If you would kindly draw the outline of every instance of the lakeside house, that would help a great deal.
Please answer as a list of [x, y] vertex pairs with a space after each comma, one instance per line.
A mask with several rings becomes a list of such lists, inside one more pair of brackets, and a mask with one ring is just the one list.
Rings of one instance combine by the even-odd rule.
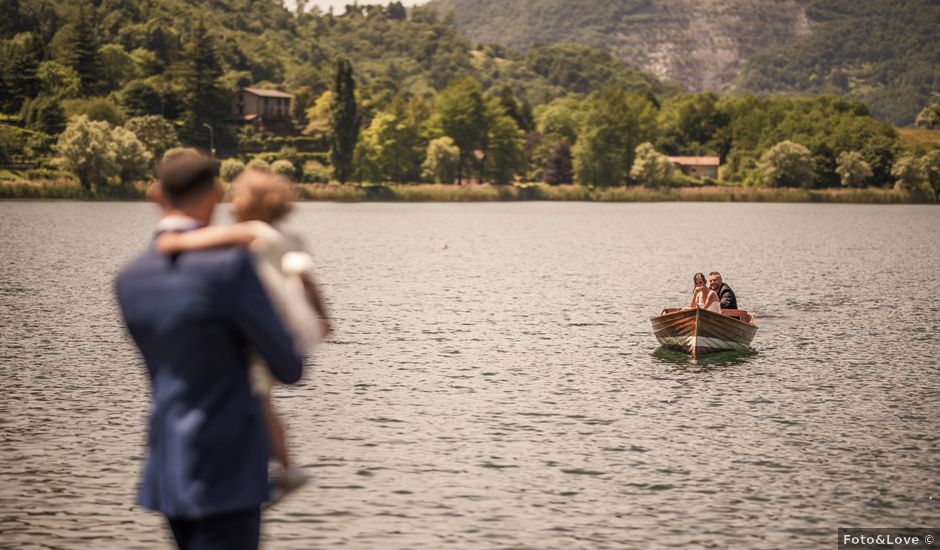
[[246, 87], [238, 90], [233, 98], [231, 113], [233, 119], [242, 124], [251, 124], [263, 127], [267, 130], [277, 132], [292, 133], [294, 129], [291, 120], [290, 108], [293, 95], [277, 90], [264, 89], [251, 87]]
[[716, 156], [701, 157], [691, 156], [671, 156], [667, 158], [686, 176], [696, 179], [702, 179], [706, 178], [717, 179], [718, 175], [718, 169], [720, 165], [720, 159]]

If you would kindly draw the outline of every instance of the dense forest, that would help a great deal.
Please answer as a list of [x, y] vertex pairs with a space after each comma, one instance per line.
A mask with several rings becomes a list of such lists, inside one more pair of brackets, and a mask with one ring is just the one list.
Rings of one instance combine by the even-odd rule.
[[[535, 45], [523, 52], [498, 45], [472, 43], [457, 31], [453, 16], [428, 7], [405, 8], [398, 1], [385, 5], [348, 5], [342, 14], [312, 9], [289, 12], [274, 0], [0, 0], [6, 17], [0, 23], [0, 163], [31, 177], [74, 177], [89, 191], [146, 178], [166, 150], [183, 145], [217, 149], [225, 179], [247, 166], [268, 166], [299, 181], [390, 182], [540, 181], [605, 186], [630, 184], [657, 185], [696, 184], [676, 171], [665, 155], [714, 155], [722, 160], [721, 183], [803, 187], [890, 185], [916, 187], [930, 180], [935, 159], [929, 145], [906, 149], [893, 127], [875, 120], [864, 102], [830, 96], [816, 98], [729, 96], [689, 91], [627, 64], [603, 50], [572, 44]], [[234, 122], [230, 113], [233, 93], [246, 86], [284, 90], [292, 95], [289, 128], [277, 131]]]
[[469, 36], [524, 50], [537, 44], [578, 43], [610, 51], [615, 57], [697, 90], [800, 94], [805, 95], [832, 94], [865, 101], [877, 118], [901, 126], [912, 124], [919, 111], [928, 103], [931, 93], [940, 91], [940, 3], [929, 0], [739, 0], [653, 2], [649, 0], [614, 0], [606, 3], [589, 0], [434, 0], [429, 4], [444, 13], [452, 11], [459, 28]]

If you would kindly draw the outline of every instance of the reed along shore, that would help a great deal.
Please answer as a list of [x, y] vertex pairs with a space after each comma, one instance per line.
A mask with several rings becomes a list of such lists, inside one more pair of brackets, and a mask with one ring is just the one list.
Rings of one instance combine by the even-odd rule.
[[[934, 203], [934, 198], [922, 190], [911, 191], [880, 188], [836, 188], [814, 189], [722, 186], [703, 186], [648, 188], [639, 186], [591, 187], [580, 185], [515, 184], [511, 185], [467, 184], [385, 184], [319, 184], [303, 183], [296, 185], [298, 201], [356, 202], [477, 202], [542, 200], [547, 201], [620, 202], [751, 202], [899, 204]], [[144, 182], [124, 187], [114, 186], [88, 192], [71, 179], [54, 180], [15, 180], [0, 181], [0, 199], [131, 200], [146, 200], [146, 186]]]

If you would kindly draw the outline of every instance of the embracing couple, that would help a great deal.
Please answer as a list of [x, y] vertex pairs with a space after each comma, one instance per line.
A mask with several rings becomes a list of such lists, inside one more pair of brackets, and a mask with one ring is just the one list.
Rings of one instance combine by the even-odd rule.
[[[302, 377], [304, 354], [331, 332], [323, 301], [309, 271], [311, 260], [299, 244], [274, 226], [291, 210], [289, 183], [269, 171], [249, 170], [233, 182], [232, 213], [241, 222], [231, 227], [209, 227], [222, 192], [216, 178], [216, 162], [194, 151], [185, 151], [163, 161], [155, 199], [163, 210], [151, 247], [127, 264], [116, 279], [116, 292], [127, 328], [143, 357], [151, 384], [152, 402], [148, 421], [147, 450], [138, 497], [140, 505], [164, 514], [179, 548], [255, 549], [259, 545], [261, 505], [302, 485], [307, 477], [289, 461], [283, 427], [270, 402], [272, 382], [295, 383]], [[280, 476], [269, 484], [269, 458], [273, 458]]]
[[720, 272], [712, 271], [708, 276], [706, 285], [706, 277], [701, 273], [696, 273], [693, 278], [694, 288], [691, 303], [687, 309], [699, 308], [719, 313], [724, 309], [737, 309], [736, 297], [730, 286], [723, 282]]

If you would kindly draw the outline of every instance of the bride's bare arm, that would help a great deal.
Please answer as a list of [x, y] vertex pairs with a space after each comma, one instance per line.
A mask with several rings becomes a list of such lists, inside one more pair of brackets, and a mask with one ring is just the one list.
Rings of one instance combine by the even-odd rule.
[[699, 292], [697, 288], [693, 293], [690, 304], [688, 308], [688, 309], [692, 309], [696, 307], [697, 303], [697, 298]]
[[231, 246], [249, 246], [258, 236], [245, 224], [237, 224], [229, 227], [211, 226], [191, 231], [178, 233], [165, 232], [158, 236], [155, 242], [157, 250], [165, 254], [172, 254], [177, 252]]

